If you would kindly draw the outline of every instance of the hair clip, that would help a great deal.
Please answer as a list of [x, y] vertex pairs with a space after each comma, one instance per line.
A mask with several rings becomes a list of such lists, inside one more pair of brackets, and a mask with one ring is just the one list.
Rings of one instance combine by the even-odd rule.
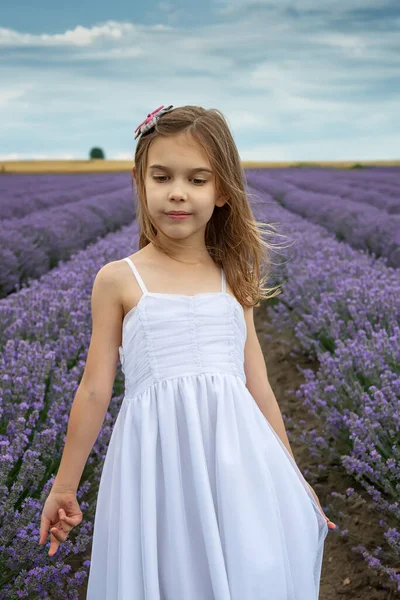
[[135, 139], [140, 135], [144, 133], [154, 127], [158, 119], [164, 114], [172, 109], [173, 105], [167, 106], [169, 107], [164, 108], [164, 105], [162, 105], [156, 109], [152, 112], [148, 114], [146, 118], [135, 130], [136, 134], [134, 138]]

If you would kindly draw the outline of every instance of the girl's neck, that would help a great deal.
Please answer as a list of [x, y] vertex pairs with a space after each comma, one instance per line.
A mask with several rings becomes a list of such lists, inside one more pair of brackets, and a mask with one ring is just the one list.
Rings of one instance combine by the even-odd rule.
[[209, 264], [214, 263], [206, 248], [195, 251], [192, 250], [192, 254], [190, 254], [183, 248], [181, 252], [176, 253], [171, 257], [167, 255], [150, 242], [147, 247], [150, 255], [155, 257], [159, 260], [163, 259], [167, 262], [173, 261], [192, 268], [195, 267], [202, 268]]

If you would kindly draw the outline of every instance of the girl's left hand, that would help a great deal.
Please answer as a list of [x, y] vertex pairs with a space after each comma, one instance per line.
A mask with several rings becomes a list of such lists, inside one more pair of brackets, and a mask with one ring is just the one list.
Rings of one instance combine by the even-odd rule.
[[57, 551], [61, 543], [66, 541], [69, 532], [81, 522], [83, 517], [82, 512], [78, 503], [75, 489], [58, 491], [54, 485], [45, 502], [42, 512], [40, 530], [39, 546], [45, 544], [50, 530], [50, 547], [48, 555], [53, 556]]
[[337, 525], [331, 521], [330, 520], [325, 514], [322, 508], [318, 498], [315, 492], [308, 482], [307, 481], [308, 486], [311, 491], [316, 502], [320, 509], [321, 513], [324, 517], [326, 519], [327, 523], [329, 529], [334, 530], [337, 528]]

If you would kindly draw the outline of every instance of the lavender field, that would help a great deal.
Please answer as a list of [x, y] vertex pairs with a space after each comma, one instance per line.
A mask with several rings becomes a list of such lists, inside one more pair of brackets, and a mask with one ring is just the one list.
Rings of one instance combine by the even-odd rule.
[[247, 170], [248, 181], [259, 190], [266, 192], [285, 208], [304, 217], [314, 223], [321, 225], [334, 233], [337, 239], [345, 241], [354, 248], [365, 250], [378, 258], [385, 257], [389, 266], [400, 267], [400, 170], [396, 167], [383, 167], [366, 169], [337, 171], [333, 173], [331, 169], [252, 169]]
[[[21, 177], [0, 177], [1, 291], [0, 320], [0, 600], [23, 598], [78, 598], [87, 580], [97, 490], [107, 446], [123, 395], [123, 375], [119, 366], [107, 415], [82, 477], [78, 498], [85, 518], [53, 557], [48, 556], [46, 547], [38, 545], [41, 510], [52, 484], [61, 456], [71, 404], [83, 373], [91, 332], [90, 296], [95, 275], [102, 265], [138, 251], [138, 234], [129, 174], [114, 175]], [[297, 344], [295, 350], [318, 360], [318, 371], [305, 371], [306, 381], [295, 394], [322, 425], [306, 436], [298, 423], [298, 433], [318, 459], [321, 472], [339, 462], [351, 478], [365, 488], [381, 532], [374, 548], [355, 546], [370, 568], [378, 569], [400, 591], [399, 559], [400, 553], [400, 291], [399, 261], [400, 173], [398, 169], [363, 169], [356, 171], [317, 169], [246, 170], [249, 199], [257, 219], [273, 224], [294, 243], [272, 259], [275, 263], [272, 283], [283, 283], [281, 296], [268, 304], [269, 317], [283, 329], [292, 331]], [[357, 493], [345, 486], [340, 492], [357, 502]], [[10, 294], [25, 281], [27, 285]]]
[[118, 174], [42, 175], [3, 175], [0, 179], [0, 299], [44, 274], [62, 261], [68, 260], [72, 254], [107, 234], [132, 221], [134, 217], [131, 177], [129, 173]]

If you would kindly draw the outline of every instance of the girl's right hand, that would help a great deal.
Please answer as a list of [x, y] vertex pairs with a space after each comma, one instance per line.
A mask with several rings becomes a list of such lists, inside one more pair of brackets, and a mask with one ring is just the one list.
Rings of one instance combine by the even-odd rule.
[[48, 555], [52, 556], [56, 553], [61, 542], [65, 541], [69, 532], [82, 521], [83, 516], [76, 498], [76, 491], [65, 491], [57, 490], [53, 488], [48, 496], [44, 505], [41, 517], [40, 534], [39, 545], [46, 543], [48, 533], [50, 527], [50, 547]]

